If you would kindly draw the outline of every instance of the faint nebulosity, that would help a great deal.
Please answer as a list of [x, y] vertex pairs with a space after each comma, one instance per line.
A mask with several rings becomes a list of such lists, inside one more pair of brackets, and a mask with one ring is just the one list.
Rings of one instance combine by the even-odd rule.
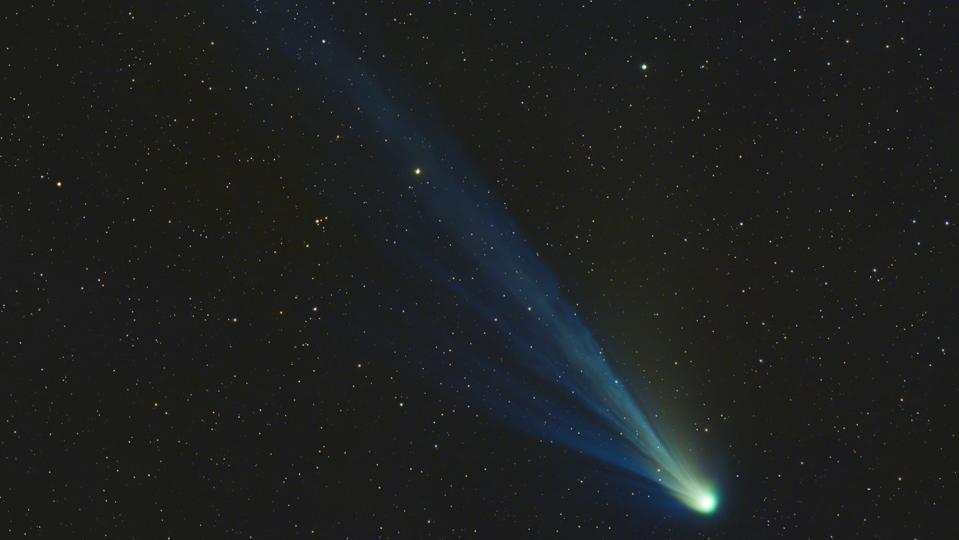
[[0, 360], [3, 537], [34, 538], [951, 538], [959, 483], [957, 225], [957, 12], [950, 3], [837, 5], [715, 2], [270, 2], [31, 3], [12, 5], [0, 19], [2, 192], [0, 199]]

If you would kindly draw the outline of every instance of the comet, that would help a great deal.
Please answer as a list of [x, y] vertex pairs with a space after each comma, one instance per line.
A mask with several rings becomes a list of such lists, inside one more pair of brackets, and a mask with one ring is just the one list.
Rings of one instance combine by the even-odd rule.
[[[670, 426], [636, 399], [638, 385], [621, 377], [569, 297], [570, 292], [534, 248], [473, 161], [444, 126], [434, 120], [427, 103], [412, 107], [400, 100], [405, 96], [367, 65], [323, 23], [327, 16], [291, 18], [288, 11], [259, 9], [258, 20], [280, 37], [290, 56], [303, 64], [302, 87], [326, 107], [332, 104], [342, 121], [352, 127], [351, 139], [363, 140], [379, 183], [375, 187], [379, 202], [367, 224], [371, 238], [389, 238], [384, 248], [410, 278], [439, 286], [435, 301], [459, 307], [442, 320], [423, 313], [414, 324], [425, 342], [444, 344], [425, 351], [422, 369], [443, 387], [506, 426], [627, 474], [630, 483], [669, 495], [693, 513], [714, 514], [720, 503], [714, 484], [703, 473], [692, 444], [678, 445], [670, 441], [689, 438], [689, 428]], [[641, 363], [642, 358], [616, 360]]]

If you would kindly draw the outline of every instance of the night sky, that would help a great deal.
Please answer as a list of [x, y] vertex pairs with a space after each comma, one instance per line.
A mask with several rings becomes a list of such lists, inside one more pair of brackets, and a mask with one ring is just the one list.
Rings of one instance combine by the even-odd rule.
[[[730, 538], [957, 538], [959, 504], [959, 138], [959, 12], [950, 2], [876, 2], [402, 1], [270, 2], [14, 2], [0, 14], [0, 511], [0, 536], [14, 538]], [[649, 439], [655, 431], [717, 496], [715, 512], [696, 512], [656, 478], [662, 473], [626, 440], [632, 429]]]

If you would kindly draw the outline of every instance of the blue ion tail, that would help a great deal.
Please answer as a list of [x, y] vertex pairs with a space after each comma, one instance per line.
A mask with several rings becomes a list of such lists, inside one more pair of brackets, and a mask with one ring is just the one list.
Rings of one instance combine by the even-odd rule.
[[[461, 307], [455, 321], [431, 321], [423, 326], [424, 339], [448, 338], [457, 327], [456, 364], [462, 366], [457, 375], [443, 375], [446, 363], [429, 367], [447, 378], [443, 385], [479, 404], [491, 415], [530, 434], [570, 448], [580, 454], [646, 479], [646, 485], [657, 485], [694, 511], [713, 513], [719, 502], [712, 488], [696, 474], [686, 458], [670, 451], [648, 418], [613, 371], [596, 340], [564, 296], [557, 278], [524, 239], [518, 226], [489, 189], [481, 174], [445, 130], [436, 126], [428, 106], [402, 106], [394, 96], [404, 95], [378, 78], [375, 65], [365, 65], [326, 25], [330, 15], [303, 18], [301, 9], [272, 12], [263, 6], [257, 8], [259, 25], [300, 64], [303, 87], [315, 96], [316, 107], [333, 108], [354, 139], [362, 140], [378, 178], [376, 216], [369, 219], [374, 235], [389, 237], [388, 248], [411, 272], [445, 288], [452, 302]], [[366, 58], [377, 59], [376, 51], [367, 51]], [[491, 353], [493, 340], [501, 346]]]

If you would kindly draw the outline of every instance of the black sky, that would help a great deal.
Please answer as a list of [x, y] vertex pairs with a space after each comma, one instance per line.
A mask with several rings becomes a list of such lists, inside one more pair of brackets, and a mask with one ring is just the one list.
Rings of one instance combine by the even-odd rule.
[[[952, 538], [959, 488], [957, 329], [957, 97], [959, 48], [955, 7], [947, 3], [618, 2], [317, 2], [270, 2], [21, 3], [0, 14], [0, 247], [1, 514], [5, 536], [32, 538]], [[462, 396], [436, 386], [442, 368], [421, 352], [459, 348], [452, 326], [460, 306], [415, 268], [394, 264], [384, 250], [382, 206], [395, 198], [383, 178], [410, 174], [417, 163], [381, 156], [337, 100], [333, 82], [299, 59], [270, 17], [321, 22], [411, 116], [445, 127], [556, 274], [623, 376], [638, 381], [686, 434], [710, 449], [723, 496], [718, 514], [706, 518], [622, 497], [574, 453], [510, 431]], [[433, 322], [434, 334], [413, 332], [402, 324], [404, 306]]]

